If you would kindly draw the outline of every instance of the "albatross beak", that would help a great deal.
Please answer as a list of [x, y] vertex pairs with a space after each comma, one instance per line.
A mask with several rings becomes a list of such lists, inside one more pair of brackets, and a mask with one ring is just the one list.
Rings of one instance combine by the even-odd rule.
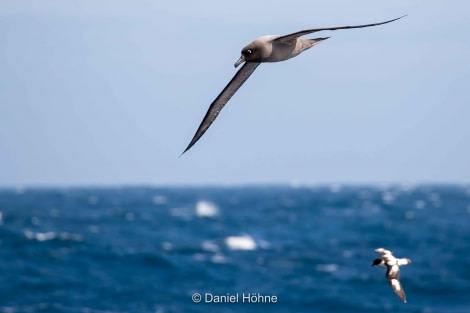
[[245, 62], [245, 59], [243, 55], [242, 55], [235, 64], [234, 63], [235, 68], [239, 66], [241, 63]]

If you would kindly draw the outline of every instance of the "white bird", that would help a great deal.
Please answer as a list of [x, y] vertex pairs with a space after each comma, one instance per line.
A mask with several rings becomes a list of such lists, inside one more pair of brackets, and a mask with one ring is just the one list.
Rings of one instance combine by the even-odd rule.
[[395, 258], [390, 250], [386, 250], [382, 248], [379, 248], [374, 250], [382, 256], [374, 260], [371, 266], [378, 266], [387, 269], [386, 276], [389, 283], [396, 294], [401, 298], [404, 303], [406, 303], [406, 297], [403, 289], [399, 280], [400, 271], [399, 267], [401, 266], [410, 264], [411, 260], [407, 258]]
[[241, 56], [235, 64], [235, 68], [245, 61], [245, 63], [228, 84], [212, 103], [190, 143], [184, 151], [183, 154], [187, 151], [198, 141], [211, 125], [225, 105], [261, 63], [270, 62], [280, 62], [294, 57], [329, 37], [316, 38], [312, 39], [303, 39], [299, 37], [312, 33], [321, 31], [330, 30], [360, 28], [376, 26], [392, 22], [404, 17], [404, 16], [387, 21], [371, 24], [352, 26], [336, 26], [308, 29], [281, 36], [275, 35], [263, 36], [255, 40], [243, 48], [241, 52]]

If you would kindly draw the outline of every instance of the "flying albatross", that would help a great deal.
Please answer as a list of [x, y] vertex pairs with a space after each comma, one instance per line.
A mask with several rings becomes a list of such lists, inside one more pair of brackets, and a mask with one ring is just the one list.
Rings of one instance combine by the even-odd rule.
[[182, 154], [189, 150], [203, 135], [217, 117], [224, 106], [261, 63], [268, 62], [280, 62], [294, 57], [329, 37], [325, 37], [310, 39], [298, 38], [311, 33], [327, 30], [331, 30], [360, 28], [376, 26], [386, 24], [397, 20], [405, 16], [389, 20], [384, 22], [353, 26], [336, 26], [307, 29], [285, 35], [270, 35], [260, 37], [243, 48], [241, 52], [241, 56], [234, 66], [237, 67], [244, 62], [245, 63], [228, 84], [211, 104], [194, 136], [189, 144]]

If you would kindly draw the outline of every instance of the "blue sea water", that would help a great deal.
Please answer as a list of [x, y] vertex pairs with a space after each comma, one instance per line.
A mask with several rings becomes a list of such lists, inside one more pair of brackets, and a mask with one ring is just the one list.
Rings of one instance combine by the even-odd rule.
[[[286, 186], [164, 188], [158, 187], [111, 188], [0, 189], [0, 312], [310, 312], [470, 312], [470, 186], [466, 185]], [[412, 264], [401, 268], [401, 281], [409, 301], [405, 305], [393, 292], [386, 280], [384, 268], [371, 267], [372, 260], [378, 256], [373, 250], [379, 247], [391, 249], [397, 257], [412, 258]]]

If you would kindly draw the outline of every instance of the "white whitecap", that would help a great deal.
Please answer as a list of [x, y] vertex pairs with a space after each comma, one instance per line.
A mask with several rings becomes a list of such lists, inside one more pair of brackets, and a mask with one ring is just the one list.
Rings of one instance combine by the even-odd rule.
[[78, 242], [83, 241], [83, 236], [79, 234], [75, 234], [66, 232], [63, 232], [59, 234], [59, 238], [62, 240], [67, 241], [74, 241]]
[[223, 263], [227, 263], [227, 258], [223, 255], [219, 253], [214, 254], [211, 258], [211, 262], [214, 263], [222, 264]]
[[326, 272], [330, 273], [338, 271], [339, 267], [337, 264], [319, 264], [315, 266], [316, 270], [322, 272]]
[[265, 249], [269, 249], [270, 247], [270, 243], [268, 241], [264, 240], [259, 240], [259, 244], [260, 248]]
[[391, 204], [395, 199], [394, 195], [390, 192], [388, 191], [386, 191], [382, 193], [382, 202], [386, 204]]
[[204, 201], [198, 201], [196, 205], [196, 215], [199, 217], [213, 217], [217, 215], [219, 211], [218, 207], [213, 203], [212, 202]]
[[418, 209], [422, 209], [426, 206], [426, 202], [423, 200], [417, 200], [415, 203], [416, 208]]
[[25, 229], [24, 234], [27, 239], [31, 239], [30, 240], [35, 238], [35, 233], [29, 230], [26, 230]]
[[172, 250], [173, 248], [173, 244], [169, 242], [163, 242], [162, 245], [162, 249], [168, 251]]
[[152, 202], [157, 205], [161, 205], [166, 203], [167, 202], [167, 198], [165, 196], [161, 195], [157, 195], [153, 197]]
[[244, 235], [242, 236], [230, 236], [225, 239], [225, 242], [228, 248], [234, 250], [255, 250], [257, 246], [256, 243], [252, 237], [248, 235]]
[[50, 240], [55, 239], [57, 235], [56, 234], [55, 232], [43, 232], [45, 233], [37, 232], [33, 232], [29, 230], [25, 230], [24, 233], [24, 234], [27, 239], [41, 241], [46, 241]]
[[405, 193], [409, 194], [413, 193], [416, 187], [413, 184], [409, 183], [405, 183], [400, 186], [401, 191], [405, 192]]
[[219, 251], [219, 247], [218, 245], [211, 241], [207, 240], [202, 243], [202, 249], [206, 251], [212, 252], [216, 252]]
[[186, 208], [171, 208], [170, 210], [170, 214], [173, 216], [185, 219], [190, 219], [192, 215], [192, 213], [190, 209]]
[[56, 238], [56, 233], [54, 232], [46, 232], [42, 233], [37, 233], [35, 234], [35, 238], [39, 241], [46, 241], [51, 240]]
[[302, 182], [299, 180], [297, 179], [293, 179], [295, 180], [292, 180], [289, 184], [290, 187], [294, 189], [296, 189], [302, 187]]

